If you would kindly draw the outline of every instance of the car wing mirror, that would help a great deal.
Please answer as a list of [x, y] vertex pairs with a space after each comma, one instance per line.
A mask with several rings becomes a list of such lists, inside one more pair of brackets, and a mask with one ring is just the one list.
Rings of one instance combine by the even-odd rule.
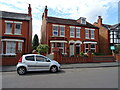
[[48, 60], [47, 58], [47, 62], [50, 62], [49, 58]]

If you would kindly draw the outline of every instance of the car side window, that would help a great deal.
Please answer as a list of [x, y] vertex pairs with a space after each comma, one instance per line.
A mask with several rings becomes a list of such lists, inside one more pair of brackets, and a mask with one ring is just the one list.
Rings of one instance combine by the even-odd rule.
[[32, 56], [26, 56], [25, 59], [29, 61], [35, 61], [33, 54]]
[[36, 61], [42, 62], [46, 62], [47, 60], [47, 58], [40, 56], [36, 56]]

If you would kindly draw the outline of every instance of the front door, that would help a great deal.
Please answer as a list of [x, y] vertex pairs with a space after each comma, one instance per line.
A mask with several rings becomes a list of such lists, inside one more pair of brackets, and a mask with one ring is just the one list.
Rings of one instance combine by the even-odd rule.
[[74, 55], [74, 44], [73, 44], [71, 45], [70, 46], [70, 56]]

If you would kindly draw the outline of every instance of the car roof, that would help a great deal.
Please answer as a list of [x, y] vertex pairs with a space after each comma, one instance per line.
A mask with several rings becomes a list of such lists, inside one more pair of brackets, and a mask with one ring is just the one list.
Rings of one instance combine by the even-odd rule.
[[26, 54], [23, 56], [28, 56], [32, 55], [36, 56], [37, 55], [42, 56], [44, 55], [36, 54]]

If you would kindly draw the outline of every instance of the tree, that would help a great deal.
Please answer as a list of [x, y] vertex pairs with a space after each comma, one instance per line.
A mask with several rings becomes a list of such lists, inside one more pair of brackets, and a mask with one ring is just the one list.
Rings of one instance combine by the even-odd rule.
[[49, 48], [49, 46], [45, 44], [40, 44], [37, 48], [37, 52], [40, 54], [46, 54]]
[[39, 35], [35, 34], [33, 39], [32, 46], [32, 50], [36, 50], [37, 46], [38, 48], [39, 42], [38, 36]]

